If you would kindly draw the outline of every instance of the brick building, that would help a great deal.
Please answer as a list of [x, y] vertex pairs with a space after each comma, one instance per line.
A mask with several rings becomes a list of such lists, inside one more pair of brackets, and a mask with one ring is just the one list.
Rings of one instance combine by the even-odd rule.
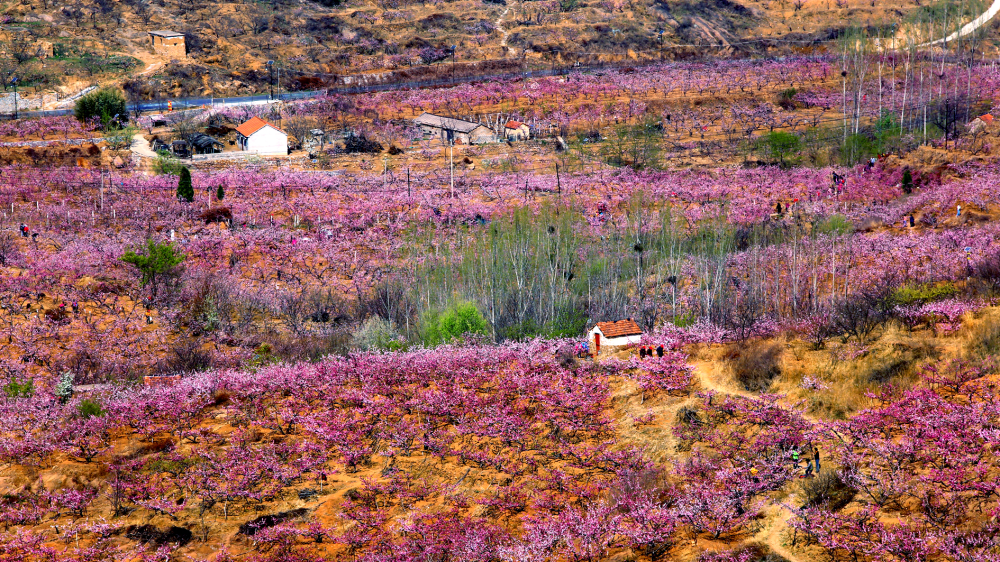
[[186, 50], [185, 37], [183, 33], [165, 30], [149, 31], [153, 48], [156, 53], [165, 56], [178, 59], [186, 57]]

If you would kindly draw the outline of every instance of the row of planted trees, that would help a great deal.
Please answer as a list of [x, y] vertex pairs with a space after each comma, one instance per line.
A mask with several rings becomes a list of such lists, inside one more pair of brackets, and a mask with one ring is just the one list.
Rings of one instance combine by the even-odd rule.
[[[375, 315], [393, 323], [410, 340], [427, 340], [420, 326], [460, 303], [472, 303], [483, 316], [482, 331], [493, 341], [542, 336], [576, 337], [595, 321], [633, 317], [647, 331], [667, 321], [682, 325], [708, 320], [743, 338], [817, 316], [824, 318], [860, 293], [965, 278], [991, 263], [988, 248], [979, 246], [996, 237], [992, 228], [924, 235], [902, 243], [887, 233], [873, 237], [861, 234], [844, 216], [783, 215], [748, 225], [731, 225], [722, 217], [689, 222], [669, 206], [655, 207], [639, 196], [632, 199], [626, 212], [616, 216], [600, 213], [588, 216], [567, 207], [548, 206], [536, 211], [518, 209], [484, 224], [464, 227], [456, 235], [443, 238], [436, 232], [412, 240], [406, 275], [399, 273], [382, 278], [373, 291], [358, 290], [364, 296], [361, 314]], [[973, 263], [970, 245], [955, 249], [956, 244], [974, 244], [977, 258]], [[896, 268], [884, 268], [884, 263], [898, 263]]]

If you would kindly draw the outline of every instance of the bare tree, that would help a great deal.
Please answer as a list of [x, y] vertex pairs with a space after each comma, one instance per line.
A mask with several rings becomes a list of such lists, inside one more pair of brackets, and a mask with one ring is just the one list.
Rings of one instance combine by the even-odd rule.
[[153, 14], [151, 8], [149, 0], [132, 0], [130, 6], [136, 16], [147, 26], [150, 22]]
[[251, 3], [244, 6], [245, 24], [246, 32], [255, 35], [262, 33], [268, 29], [270, 22], [270, 14], [267, 8], [257, 3]]
[[842, 47], [844, 87], [845, 118], [846, 118], [847, 94], [850, 93], [852, 109], [850, 115], [853, 120], [853, 134], [857, 134], [860, 126], [862, 95], [872, 57], [870, 56], [874, 43], [868, 35], [865, 29], [859, 28], [848, 29], [842, 39]]
[[77, 27], [80, 27], [83, 19], [86, 15], [86, 12], [77, 5], [63, 6], [62, 12], [63, 16], [74, 21]]
[[103, 21], [111, 18], [116, 10], [121, 11], [117, 1], [112, 0], [95, 0], [95, 5], [96, 9], [93, 14], [95, 18], [99, 15]]
[[10, 55], [19, 66], [32, 59], [40, 56], [41, 52], [40, 46], [34, 37], [27, 33], [13, 33], [7, 49]]
[[18, 72], [19, 67], [12, 58], [4, 57], [0, 57], [0, 84], [5, 92], [11, 85], [11, 83], [13, 78]]
[[759, 326], [765, 315], [765, 298], [761, 287], [752, 282], [739, 279], [734, 277], [731, 281], [733, 285], [733, 299], [726, 304], [730, 305], [722, 313], [721, 324], [732, 332], [737, 341], [742, 343], [758, 334]]
[[832, 321], [832, 327], [838, 332], [848, 337], [854, 336], [859, 342], [865, 342], [874, 331], [888, 323], [893, 317], [895, 303], [893, 299], [892, 287], [888, 284], [880, 287], [876, 287], [850, 296], [835, 306]]
[[300, 147], [305, 140], [311, 138], [310, 131], [321, 128], [319, 120], [317, 118], [305, 116], [294, 116], [284, 121], [284, 127], [285, 131], [295, 138]]
[[132, 109], [137, 120], [141, 115], [141, 103], [146, 96], [150, 89], [146, 80], [141, 77], [136, 77], [128, 80], [123, 83], [122, 87], [128, 98], [129, 103], [132, 105]]
[[6, 266], [18, 257], [19, 253], [16, 238], [13, 233], [7, 230], [0, 232], [0, 266]]

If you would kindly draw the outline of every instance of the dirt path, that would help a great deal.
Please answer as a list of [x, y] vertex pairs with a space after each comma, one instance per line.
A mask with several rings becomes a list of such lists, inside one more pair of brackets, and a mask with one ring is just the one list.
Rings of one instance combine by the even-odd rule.
[[727, 47], [731, 46], [729, 42], [715, 26], [700, 17], [693, 17], [692, 20], [696, 27], [702, 31], [711, 41], [718, 41], [720, 45]]
[[495, 23], [495, 27], [502, 33], [502, 39], [500, 45], [501, 47], [506, 49], [509, 54], [515, 54], [515, 50], [507, 45], [508, 35], [509, 37], [509, 32], [502, 27], [502, 20], [507, 14], [510, 10], [510, 8], [506, 8], [500, 15], [497, 19]]
[[150, 75], [160, 68], [164, 66], [164, 62], [155, 61], [149, 62], [144, 70], [137, 75], [141, 76], [145, 76]]
[[788, 527], [788, 522], [795, 514], [785, 505], [788, 504], [794, 505], [797, 499], [795, 494], [791, 494], [785, 501], [777, 505], [778, 512], [771, 519], [771, 525], [765, 530], [758, 534], [758, 540], [766, 544], [771, 551], [786, 559], [790, 562], [806, 562], [798, 556], [788, 550], [783, 543], [783, 536]]
[[150, 145], [146, 138], [140, 132], [134, 135], [131, 147], [131, 150], [133, 154], [143, 157], [152, 158], [156, 158], [158, 155], [150, 149]]
[[736, 387], [719, 379], [722, 374], [719, 368], [720, 364], [718, 361], [698, 359], [700, 360], [688, 360], [693, 368], [693, 374], [699, 385], [702, 390], [708, 390], [723, 394], [737, 395], [750, 398], [754, 397], [754, 394]]
[[[775, 504], [766, 511], [768, 525], [755, 536], [756, 540], [767, 545], [770, 550], [791, 562], [808, 562], [805, 558], [792, 552], [783, 544], [786, 532], [789, 528], [788, 522], [796, 516], [792, 508], [798, 507], [799, 499], [793, 491], [782, 501]], [[729, 395], [737, 395], [753, 399], [757, 395], [744, 390], [729, 382], [724, 368], [718, 360], [699, 359], [690, 361], [693, 368], [693, 375], [702, 389]], [[819, 419], [804, 412], [799, 412], [807, 419], [815, 424]], [[785, 487], [796, 487], [800, 479], [796, 476]]]

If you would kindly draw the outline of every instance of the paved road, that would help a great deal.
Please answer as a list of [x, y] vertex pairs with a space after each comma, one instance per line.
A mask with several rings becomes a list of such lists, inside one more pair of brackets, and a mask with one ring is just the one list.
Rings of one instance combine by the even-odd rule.
[[[529, 71], [519, 71], [496, 74], [467, 76], [429, 80], [380, 83], [318, 90], [291, 92], [283, 92], [274, 98], [285, 101], [315, 98], [334, 93], [351, 94], [368, 93], [400, 89], [436, 87], [492, 80], [507, 80], [513, 77], [531, 78], [566, 74], [572, 70], [587, 71], [600, 70], [620, 66], [632, 66], [625, 64], [610, 64], [575, 68], [554, 68]], [[241, 105], [251, 103], [265, 103], [271, 99], [267, 93], [256, 95], [220, 98], [206, 97], [196, 97], [172, 99], [172, 110], [177, 110], [207, 106]], [[19, 113], [19, 117], [33, 117], [66, 115], [74, 113], [72, 109], [61, 109], [42, 111], [25, 111]], [[140, 110], [144, 112], [168, 111], [168, 99], [139, 103]]]
[[953, 33], [944, 38], [920, 45], [920, 47], [935, 45], [941, 43], [945, 43], [950, 42], [973, 33], [992, 19], [1000, 10], [1000, 0], [994, 0], [991, 6], [982, 14], [974, 20]]
[[[270, 99], [266, 93], [261, 95], [243, 96], [222, 98], [202, 97], [183, 98], [171, 100], [173, 111], [204, 106], [215, 106], [238, 105], [253, 103], [265, 103]], [[21, 118], [29, 118], [33, 117], [66, 115], [73, 114], [73, 109], [66, 109], [35, 111], [22, 111], [17, 115]], [[328, 90], [317, 90], [281, 94], [280, 99], [284, 100], [303, 99], [317, 97], [326, 94]], [[140, 102], [140, 110], [144, 112], [167, 111], [168, 107], [168, 100]]]

